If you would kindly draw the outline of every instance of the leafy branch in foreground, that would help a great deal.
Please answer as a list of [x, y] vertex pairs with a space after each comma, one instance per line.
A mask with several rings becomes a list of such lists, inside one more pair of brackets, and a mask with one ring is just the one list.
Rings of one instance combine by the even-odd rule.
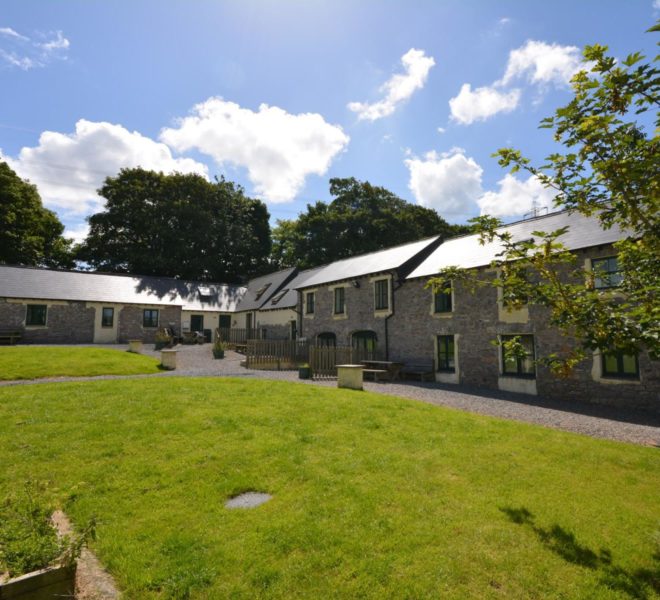
[[[588, 68], [576, 74], [572, 81], [574, 96], [570, 103], [542, 122], [540, 127], [554, 130], [554, 140], [566, 146], [567, 152], [550, 154], [542, 166], [536, 167], [516, 149], [506, 148], [498, 150], [499, 164], [514, 173], [522, 169], [537, 177], [545, 186], [556, 191], [555, 206], [596, 218], [604, 229], [619, 227], [626, 237], [614, 245], [622, 280], [616, 289], [605, 291], [595, 288], [600, 274], [577, 264], [577, 257], [559, 241], [568, 228], [549, 232], [535, 231], [532, 239], [514, 240], [497, 219], [485, 215], [472, 220], [483, 244], [493, 242], [501, 248], [491, 266], [497, 269], [498, 276], [491, 280], [479, 279], [474, 272], [453, 268], [446, 269], [427, 283], [431, 288], [447, 290], [451, 282], [461, 282], [473, 291], [480, 286], [495, 286], [501, 288], [509, 310], [532, 303], [547, 308], [551, 324], [580, 343], [560, 356], [555, 354], [538, 358], [558, 375], [568, 375], [589, 350], [637, 354], [646, 350], [653, 359], [660, 358], [660, 203], [660, 143], [657, 133], [648, 135], [649, 113], [660, 108], [660, 70], [637, 52], [620, 61], [606, 54], [608, 47], [596, 45], [586, 47], [583, 54]], [[655, 125], [660, 128], [660, 117], [656, 111]]]

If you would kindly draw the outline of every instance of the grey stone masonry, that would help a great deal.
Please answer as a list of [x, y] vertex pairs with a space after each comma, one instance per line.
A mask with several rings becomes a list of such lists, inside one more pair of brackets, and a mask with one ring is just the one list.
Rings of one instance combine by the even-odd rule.
[[[177, 306], [152, 306], [154, 307], [127, 305], [122, 308], [119, 312], [118, 319], [118, 341], [124, 343], [131, 339], [140, 339], [148, 343], [154, 342], [159, 327], [163, 327], [169, 326], [172, 322], [177, 331], [181, 331], [181, 307]], [[159, 311], [158, 327], [149, 327], [143, 327], [143, 313], [145, 308], [155, 309]]]
[[[352, 334], [357, 331], [368, 330], [376, 333], [378, 348], [381, 352], [385, 352], [385, 333], [388, 311], [375, 311], [375, 300], [374, 279], [391, 279], [389, 274], [363, 276], [350, 281], [338, 282], [303, 290], [304, 293], [314, 288], [315, 300], [315, 307], [313, 315], [306, 314], [304, 303], [305, 294], [300, 294], [299, 309], [302, 313], [301, 321], [302, 329], [298, 334], [313, 342], [319, 334], [327, 332], [335, 333], [337, 345], [350, 345]], [[334, 314], [334, 289], [340, 286], [344, 288], [345, 310], [344, 314]], [[354, 282], [360, 286], [355, 288]]]
[[[48, 301], [35, 300], [27, 302], [9, 302], [0, 298], [0, 324], [4, 327], [19, 327], [25, 329], [21, 343], [92, 343], [94, 336], [94, 324], [95, 312], [94, 308], [87, 308], [85, 302], [77, 302], [73, 301], [52, 303]], [[47, 306], [46, 326], [25, 326], [27, 304], [43, 304]]]
[[[536, 357], [547, 356], [553, 352], [564, 353], [577, 343], [574, 339], [565, 337], [557, 328], [550, 326], [547, 309], [537, 306], [527, 306], [527, 315], [520, 313], [518, 318], [500, 309], [496, 289], [491, 287], [480, 288], [473, 292], [457, 283], [453, 291], [453, 309], [451, 313], [439, 315], [433, 313], [433, 292], [424, 288], [427, 279], [407, 280], [395, 293], [395, 312], [390, 321], [390, 359], [410, 363], [436, 361], [435, 338], [439, 335], [454, 335], [457, 342], [458, 382], [465, 385], [497, 389], [500, 370], [500, 348], [493, 343], [501, 334], [533, 334]], [[569, 378], [559, 378], [542, 365], [536, 367], [536, 386], [538, 395], [564, 401], [577, 400], [587, 402], [647, 409], [660, 412], [660, 365], [645, 354], [638, 356], [640, 373], [639, 380], [604, 378], [600, 374], [601, 355], [590, 356], [577, 365]], [[589, 264], [591, 259], [614, 255], [611, 246], [577, 252], [578, 264]], [[480, 277], [494, 277], [494, 271], [482, 269]]]

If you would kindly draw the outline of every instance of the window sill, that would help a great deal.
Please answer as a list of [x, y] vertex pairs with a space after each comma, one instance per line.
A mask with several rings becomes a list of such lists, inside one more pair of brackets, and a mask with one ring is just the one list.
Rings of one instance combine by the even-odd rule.
[[26, 324], [25, 329], [28, 330], [46, 329], [49, 327], [46, 325], [27, 325]]
[[509, 378], [529, 380], [535, 380], [536, 378], [536, 374], [529, 374], [507, 373], [500, 373], [499, 377], [502, 378]]

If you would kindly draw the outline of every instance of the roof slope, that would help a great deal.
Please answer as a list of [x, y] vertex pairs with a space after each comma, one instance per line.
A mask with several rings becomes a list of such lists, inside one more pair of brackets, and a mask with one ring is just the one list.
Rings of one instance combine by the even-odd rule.
[[317, 274], [322, 269], [326, 267], [324, 266], [298, 272], [296, 276], [283, 287], [282, 290], [272, 296], [261, 308], [261, 310], [272, 310], [288, 308], [296, 308], [298, 300], [297, 288], [304, 287], [306, 281]]
[[252, 279], [248, 283], [246, 291], [236, 309], [237, 312], [255, 310], [260, 308], [286, 283], [294, 276], [297, 268], [293, 267]]
[[[29, 267], [0, 266], [0, 297], [48, 300], [61, 300], [99, 302], [125, 304], [178, 305], [184, 310], [233, 312], [245, 291], [243, 287], [221, 284], [178, 280], [170, 278], [51, 270]], [[203, 302], [199, 295], [205, 297]]]
[[[604, 231], [596, 218], [566, 211], [562, 211], [503, 226], [499, 231], [506, 230], [512, 234], [514, 242], [532, 238], [532, 231], [550, 232], [568, 226], [569, 230], [557, 240], [570, 250], [575, 250], [614, 242], [624, 238], [626, 234], [616, 226]], [[478, 234], [474, 234], [446, 240], [425, 260], [408, 275], [407, 279], [436, 275], [440, 269], [452, 266], [467, 268], [486, 266], [496, 259], [498, 254], [502, 249], [501, 243], [496, 240], [481, 246]]]
[[309, 287], [395, 269], [399, 268], [439, 239], [439, 235], [434, 237], [374, 252], [337, 261], [318, 268], [315, 273], [296, 286], [298, 288]]

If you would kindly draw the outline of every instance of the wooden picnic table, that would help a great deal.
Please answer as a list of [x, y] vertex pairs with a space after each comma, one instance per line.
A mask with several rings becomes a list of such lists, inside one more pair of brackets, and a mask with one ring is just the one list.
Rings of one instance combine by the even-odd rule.
[[394, 381], [399, 379], [400, 372], [403, 367], [403, 363], [391, 361], [368, 360], [361, 361], [364, 366], [363, 374], [369, 375], [373, 375], [374, 382], [378, 380], [380, 376], [386, 378], [390, 381]]

